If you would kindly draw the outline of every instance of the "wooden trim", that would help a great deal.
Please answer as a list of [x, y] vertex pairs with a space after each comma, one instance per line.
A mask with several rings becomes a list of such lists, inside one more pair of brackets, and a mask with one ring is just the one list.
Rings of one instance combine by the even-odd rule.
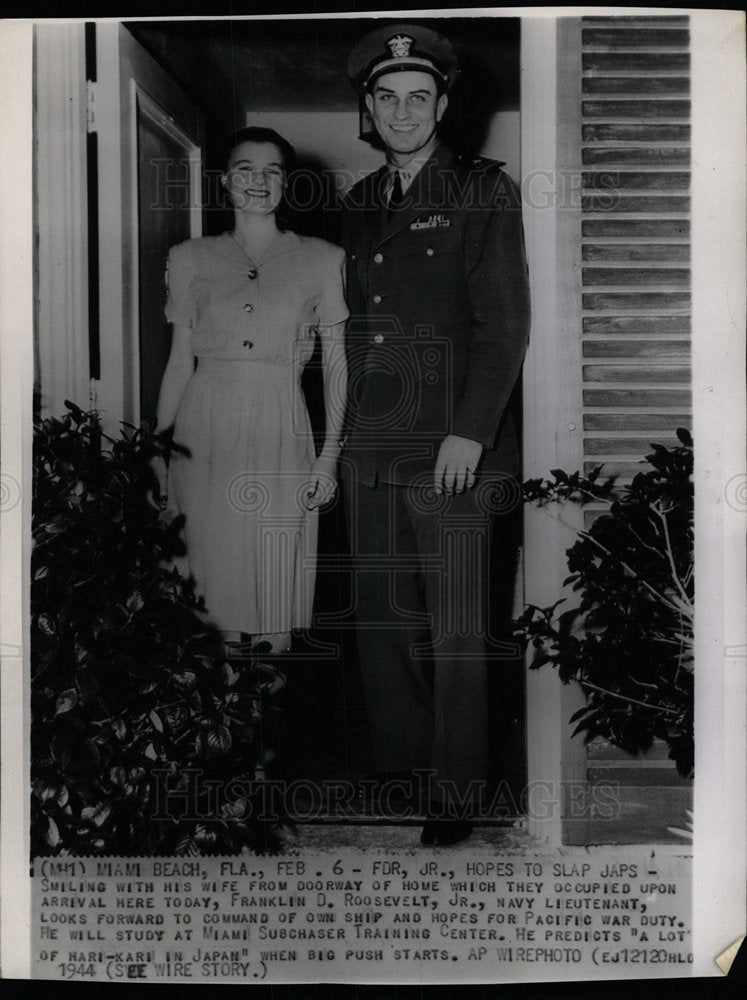
[[104, 430], [117, 436], [121, 420], [137, 424], [140, 419], [139, 386], [139, 283], [138, 279], [137, 126], [138, 105], [147, 101], [150, 112], [160, 114], [174, 136], [188, 136], [195, 191], [191, 225], [192, 235], [200, 235], [202, 219], [201, 180], [203, 129], [201, 113], [185, 96], [178, 86], [121, 24], [103, 22], [95, 25], [100, 68], [97, 89], [97, 129], [99, 133], [100, 271], [101, 379], [97, 392]]
[[65, 412], [64, 400], [69, 398], [85, 409], [89, 404], [88, 271], [86, 235], [87, 221], [87, 97], [85, 73], [84, 24], [37, 24], [35, 30], [35, 154], [35, 207], [34, 226], [37, 245], [37, 294], [36, 329], [38, 360], [37, 385], [41, 416], [60, 416]]
[[[581, 404], [580, 223], [576, 180], [580, 179], [580, 109], [581, 63], [580, 22], [579, 18], [522, 21], [522, 173], [528, 195], [534, 175], [554, 178], [554, 203], [533, 204], [530, 197], [525, 198], [525, 227], [529, 260], [533, 318], [530, 344], [524, 371], [524, 470], [527, 477], [546, 476], [552, 467], [579, 468], [581, 464]], [[527, 690], [529, 832], [555, 843], [584, 843], [587, 823], [583, 810], [577, 817], [578, 791], [586, 788], [586, 754], [581, 740], [571, 739], [568, 718], [584, 701], [579, 689], [561, 684], [552, 669], [529, 671]], [[565, 553], [583, 523], [580, 510], [568, 506], [558, 510], [528, 508], [525, 520], [525, 602], [543, 606], [555, 602], [562, 593], [562, 582], [567, 574]]]
[[101, 377], [96, 386], [96, 400], [105, 432], [117, 436], [120, 422], [125, 415], [125, 400], [131, 393], [126, 372], [123, 344], [123, 315], [124, 307], [122, 225], [122, 165], [120, 153], [121, 105], [119, 57], [119, 25], [102, 21], [95, 26], [98, 73], [96, 92], [96, 121], [99, 155], [99, 267], [100, 363]]

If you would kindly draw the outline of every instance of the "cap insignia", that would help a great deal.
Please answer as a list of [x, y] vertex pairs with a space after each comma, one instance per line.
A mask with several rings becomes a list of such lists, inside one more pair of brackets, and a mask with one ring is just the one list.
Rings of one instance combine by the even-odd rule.
[[400, 34], [392, 37], [386, 43], [391, 52], [392, 58], [405, 58], [409, 56], [411, 47], [415, 39], [407, 35]]

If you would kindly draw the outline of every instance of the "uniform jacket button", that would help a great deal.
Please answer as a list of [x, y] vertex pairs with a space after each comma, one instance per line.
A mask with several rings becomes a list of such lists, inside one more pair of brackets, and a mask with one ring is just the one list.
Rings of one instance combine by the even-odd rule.
[[249, 303], [245, 303], [243, 307], [244, 311], [248, 312], [252, 312], [254, 307], [253, 304]]
[[373, 301], [375, 304], [379, 304], [382, 300], [382, 296], [377, 293], [373, 295]]
[[433, 256], [434, 254], [434, 249], [430, 247], [429, 246], [426, 250], [426, 254], [429, 256]]
[[373, 339], [374, 339], [375, 343], [380, 344], [384, 342], [384, 338], [383, 334], [379, 333], [375, 335]]
[[373, 257], [374, 262], [378, 264], [382, 263], [384, 258], [382, 253], [378, 252]]

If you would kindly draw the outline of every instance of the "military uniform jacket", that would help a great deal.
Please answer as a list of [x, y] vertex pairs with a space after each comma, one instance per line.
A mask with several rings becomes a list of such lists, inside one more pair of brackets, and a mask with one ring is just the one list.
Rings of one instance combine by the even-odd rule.
[[519, 375], [528, 337], [529, 297], [519, 192], [495, 160], [460, 160], [440, 144], [409, 186], [403, 204], [388, 221], [384, 200], [387, 166], [356, 183], [344, 202], [343, 241], [347, 254], [347, 297], [351, 315], [347, 339], [349, 386], [346, 459], [354, 464], [360, 481], [429, 484], [441, 440], [449, 433], [478, 441], [484, 446], [483, 471], [518, 472], [518, 441], [510, 404]]

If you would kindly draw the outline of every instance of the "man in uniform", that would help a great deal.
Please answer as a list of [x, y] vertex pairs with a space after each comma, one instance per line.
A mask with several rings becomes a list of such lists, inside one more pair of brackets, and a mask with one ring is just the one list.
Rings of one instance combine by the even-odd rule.
[[528, 336], [528, 288], [519, 194], [495, 160], [461, 160], [436, 137], [458, 69], [455, 50], [448, 40], [425, 26], [400, 24], [372, 31], [352, 51], [348, 68], [386, 151], [386, 164], [354, 186], [345, 201], [343, 240], [348, 257], [350, 407], [344, 464], [362, 678], [379, 781], [420, 771], [429, 773], [429, 813], [420, 838], [424, 844], [452, 844], [468, 837], [487, 771], [487, 557], [496, 516], [521, 503], [514, 476], [519, 470], [518, 444], [510, 403], [519, 376]]

